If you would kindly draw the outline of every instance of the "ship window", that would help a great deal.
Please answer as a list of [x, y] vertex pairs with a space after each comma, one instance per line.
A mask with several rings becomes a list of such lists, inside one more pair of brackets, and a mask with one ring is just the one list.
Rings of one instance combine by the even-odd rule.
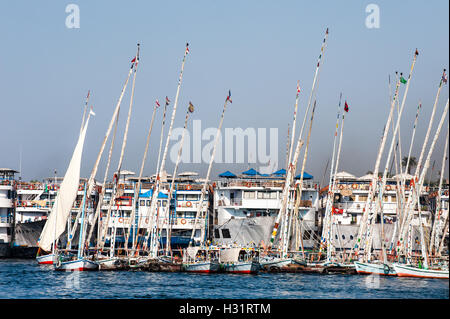
[[255, 193], [254, 191], [250, 192], [245, 191], [244, 194], [244, 198], [247, 199], [254, 199], [255, 197]]
[[140, 202], [140, 206], [145, 206], [145, 200], [141, 200]]
[[345, 235], [342, 235], [342, 239], [345, 240]]
[[216, 238], [220, 238], [220, 233], [218, 229], [215, 229], [214, 232], [214, 237]]
[[196, 194], [186, 194], [186, 200], [190, 201], [194, 200], [198, 200], [198, 195]]
[[305, 240], [309, 240], [311, 236], [311, 235], [310, 231], [305, 231], [304, 236], [303, 234], [303, 239]]
[[146, 206], [149, 206], [150, 208], [151, 204], [151, 200], [147, 200], [146, 202]]
[[335, 239], [338, 239], [338, 237], [339, 236], [335, 235]]
[[229, 229], [222, 229], [222, 237], [225, 238], [231, 238], [230, 232]]
[[353, 240], [354, 239], [353, 235], [350, 235], [350, 239]]
[[258, 199], [262, 199], [263, 197], [263, 192], [259, 192], [258, 190], [257, 197]]
[[276, 199], [277, 197], [277, 192], [270, 192], [270, 198], [272, 199]]
[[177, 194], [177, 195], [176, 199], [179, 200], [183, 200], [184, 199], [184, 195], [182, 194]]

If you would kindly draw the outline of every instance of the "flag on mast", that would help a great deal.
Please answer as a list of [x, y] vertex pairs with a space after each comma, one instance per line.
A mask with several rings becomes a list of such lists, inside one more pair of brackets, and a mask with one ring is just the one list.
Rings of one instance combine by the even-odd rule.
[[400, 74], [401, 78], [400, 76], [400, 81], [402, 84], [406, 84], [407, 82], [406, 78], [405, 80], [404, 77], [403, 78], [402, 73]]
[[165, 101], [165, 102], [167, 106], [170, 102], [169, 98], [166, 96]]
[[447, 81], [448, 77], [447, 79], [446, 69], [444, 69], [442, 77], [442, 82], [445, 84], [447, 84]]
[[157, 98], [155, 102], [156, 106], [156, 107], [160, 107], [160, 104]]
[[190, 101], [189, 104], [188, 111], [191, 113], [195, 112], [194, 111], [194, 106]]
[[297, 83], [297, 98], [298, 96], [300, 92], [299, 80]]
[[347, 112], [349, 112], [349, 108], [346, 100], [345, 102], [344, 111]]
[[93, 106], [91, 106], [90, 111], [90, 115], [95, 116], [96, 115], [93, 111]]
[[227, 95], [226, 101], [230, 101], [228, 102], [232, 103], [231, 96], [231, 92], [229, 89], [228, 97]]
[[186, 49], [185, 53], [186, 55], [189, 54], [189, 46], [188, 48], [189, 44], [190, 43], [186, 43]]

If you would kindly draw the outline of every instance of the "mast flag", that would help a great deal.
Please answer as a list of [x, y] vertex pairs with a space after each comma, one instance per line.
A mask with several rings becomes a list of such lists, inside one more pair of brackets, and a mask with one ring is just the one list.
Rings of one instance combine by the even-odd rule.
[[406, 78], [405, 80], [403, 76], [402, 77], [402, 72], [400, 75], [401, 75], [400, 80], [400, 81], [402, 84], [406, 84], [407, 82]]
[[345, 102], [344, 111], [348, 113], [349, 112], [349, 108], [346, 100]]
[[156, 107], [160, 107], [160, 104], [157, 98], [155, 102], [156, 106]]
[[232, 103], [231, 96], [231, 90], [229, 90], [228, 97], [227, 95], [226, 101], [230, 101], [228, 102]]

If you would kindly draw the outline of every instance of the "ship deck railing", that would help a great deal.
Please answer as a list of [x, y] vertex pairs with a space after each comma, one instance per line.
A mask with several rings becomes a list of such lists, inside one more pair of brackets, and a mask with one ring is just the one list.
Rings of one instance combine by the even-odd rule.
[[[276, 180], [278, 181], [268, 180], [242, 179], [237, 179], [239, 180], [221, 181], [217, 181], [217, 187], [248, 187], [248, 188], [252, 187], [273, 188], [283, 188], [285, 183], [284, 181]], [[304, 180], [302, 185], [304, 190], [309, 189], [317, 189], [317, 185], [314, 181]]]

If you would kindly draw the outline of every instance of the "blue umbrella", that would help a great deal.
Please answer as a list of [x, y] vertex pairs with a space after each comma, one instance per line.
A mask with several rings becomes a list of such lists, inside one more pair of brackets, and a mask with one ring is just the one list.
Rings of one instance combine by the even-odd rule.
[[[304, 172], [303, 177], [304, 180], [313, 179], [313, 178], [314, 177], [306, 172]], [[300, 174], [296, 176], [295, 175], [295, 179], [299, 179], [301, 178]]]
[[273, 175], [286, 175], [286, 171], [285, 169], [281, 169], [277, 171], [273, 173], [271, 174]]
[[260, 173], [255, 170], [255, 169], [252, 168], [244, 172], [242, 172], [242, 174], [252, 176], [261, 175]]
[[236, 175], [229, 171], [225, 171], [227, 172], [224, 172], [218, 175], [220, 177], [229, 178], [233, 178], [237, 177]]

